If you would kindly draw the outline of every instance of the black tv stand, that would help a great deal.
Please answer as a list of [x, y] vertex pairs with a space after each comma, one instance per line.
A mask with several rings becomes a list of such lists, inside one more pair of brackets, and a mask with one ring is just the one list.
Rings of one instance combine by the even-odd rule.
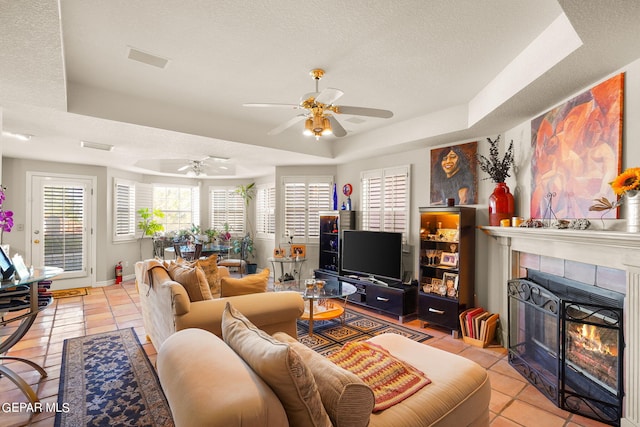
[[383, 286], [389, 286], [389, 284], [372, 276], [368, 276], [370, 277], [364, 277], [358, 278], [361, 280], [368, 281], [375, 284]]
[[409, 316], [413, 316], [417, 315], [417, 299], [418, 289], [416, 285], [406, 285], [399, 281], [391, 281], [385, 282], [374, 277], [367, 276], [347, 275], [343, 276], [322, 270], [315, 270], [315, 277], [319, 279], [328, 280], [340, 280], [354, 285], [357, 289], [356, 294], [349, 297], [348, 301], [362, 306], [391, 314], [397, 316], [400, 322], [405, 322]]

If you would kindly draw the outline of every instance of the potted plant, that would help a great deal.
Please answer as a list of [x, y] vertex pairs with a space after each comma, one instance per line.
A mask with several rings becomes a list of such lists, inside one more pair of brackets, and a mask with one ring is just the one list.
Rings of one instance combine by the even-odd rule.
[[[240, 185], [236, 188], [235, 192], [240, 195], [245, 203], [245, 213], [246, 235], [240, 239], [236, 239], [233, 243], [235, 253], [240, 253], [243, 260], [247, 261], [246, 256], [248, 255], [255, 256], [255, 247], [253, 237], [253, 228], [250, 219], [248, 209], [250, 202], [254, 198], [256, 189], [255, 186], [255, 181], [246, 185]], [[247, 262], [247, 269], [248, 273], [255, 273], [257, 270], [257, 264]], [[242, 250], [243, 246], [247, 249]], [[236, 252], [236, 245], [238, 249]]]
[[204, 243], [208, 242], [209, 238], [208, 237], [202, 230], [200, 226], [192, 223], [190, 231], [195, 240]]
[[486, 179], [490, 179], [497, 185], [489, 198], [489, 221], [491, 226], [499, 226], [502, 219], [509, 219], [514, 215], [515, 209], [514, 199], [506, 183], [506, 178], [510, 177], [510, 170], [513, 166], [514, 161], [513, 148], [513, 141], [511, 141], [503, 158], [499, 159], [499, 146], [500, 135], [498, 135], [495, 140], [487, 139], [490, 145], [489, 158], [482, 155], [478, 155], [478, 161], [481, 170], [489, 175]]
[[141, 230], [141, 236], [139, 241], [140, 245], [140, 257], [142, 260], [142, 242], [145, 236], [152, 237], [156, 234], [164, 230], [164, 226], [155, 218], [164, 218], [164, 213], [159, 209], [140, 208], [137, 212], [140, 218], [137, 228]]
[[252, 274], [256, 273], [257, 269], [257, 264], [247, 262], [249, 256], [254, 256], [255, 249], [253, 240], [247, 232], [243, 238], [233, 239], [232, 246], [234, 253], [239, 254], [241, 259], [248, 263], [247, 264], [247, 273]]
[[192, 235], [190, 229], [179, 229], [181, 230], [177, 230], [174, 240], [175, 243], [181, 243], [185, 242], [185, 243], [191, 240]]
[[215, 241], [218, 236], [219, 232], [214, 228], [210, 228], [206, 230], [205, 229], [204, 233], [207, 237], [210, 243], [215, 243]]

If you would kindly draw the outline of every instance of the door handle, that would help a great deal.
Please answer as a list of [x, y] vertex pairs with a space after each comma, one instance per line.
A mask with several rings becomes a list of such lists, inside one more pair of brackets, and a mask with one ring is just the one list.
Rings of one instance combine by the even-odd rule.
[[35, 244], [39, 244], [40, 242], [40, 240], [36, 239], [32, 242]]
[[379, 297], [379, 295], [376, 299], [379, 301], [387, 302], [390, 300], [387, 298]]
[[428, 310], [429, 312], [442, 315], [445, 314], [445, 311], [441, 310], [438, 310], [430, 307]]

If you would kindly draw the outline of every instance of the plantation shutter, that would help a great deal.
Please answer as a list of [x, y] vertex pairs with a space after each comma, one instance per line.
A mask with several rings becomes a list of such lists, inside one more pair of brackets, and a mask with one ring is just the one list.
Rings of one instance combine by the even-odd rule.
[[362, 229], [372, 231], [382, 231], [381, 213], [382, 209], [382, 182], [381, 171], [363, 172], [362, 179], [362, 198], [361, 202], [362, 210]]
[[319, 221], [319, 213], [322, 211], [332, 210], [331, 191], [331, 182], [316, 182], [314, 183], [309, 183], [308, 188], [308, 227], [307, 238], [319, 238], [319, 232], [320, 228]]
[[221, 231], [225, 229], [225, 224], [228, 224], [231, 233], [238, 235], [244, 235], [245, 231], [244, 221], [245, 219], [245, 208], [244, 201], [240, 195], [235, 192], [235, 189], [229, 188], [212, 188], [210, 191], [210, 223], [212, 228]]
[[200, 218], [200, 189], [197, 185], [191, 188], [191, 211], [192, 223], [197, 225], [201, 225]]
[[410, 207], [409, 192], [409, 166], [399, 167], [361, 172], [361, 182], [362, 230], [398, 232], [403, 233], [403, 241], [407, 241], [409, 223], [408, 211]]
[[319, 211], [332, 210], [331, 201], [331, 191], [333, 178], [329, 176], [312, 177], [293, 176], [291, 177], [283, 177], [284, 212], [283, 219], [284, 230], [292, 232], [297, 242], [304, 243], [316, 242], [319, 237]]
[[285, 202], [284, 213], [284, 228], [297, 237], [304, 237], [306, 234], [306, 184], [303, 182], [286, 182], [284, 185], [284, 198]]
[[86, 219], [84, 215], [86, 199], [85, 187], [78, 185], [66, 185], [44, 185], [43, 192], [44, 234], [43, 238], [44, 246], [44, 265], [63, 268], [67, 273], [86, 271], [85, 247], [87, 243], [85, 239]]
[[136, 195], [135, 188], [135, 184], [130, 182], [116, 179], [114, 187], [114, 209], [115, 213], [114, 218], [114, 240], [126, 240], [135, 238], [135, 199]]
[[409, 207], [408, 180], [408, 172], [407, 168], [401, 168], [397, 169], [384, 170], [384, 231], [401, 232], [405, 240], [408, 232], [408, 211]]
[[275, 235], [275, 186], [258, 186], [256, 194], [256, 231], [258, 235], [262, 235], [264, 237], [270, 237], [268, 235]]

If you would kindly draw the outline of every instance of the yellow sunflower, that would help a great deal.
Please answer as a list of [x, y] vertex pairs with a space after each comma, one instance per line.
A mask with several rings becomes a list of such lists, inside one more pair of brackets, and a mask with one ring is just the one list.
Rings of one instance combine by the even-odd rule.
[[633, 190], [640, 190], [640, 167], [634, 168], [629, 168], [619, 175], [610, 183], [612, 188], [616, 195], [622, 195], [628, 191]]

